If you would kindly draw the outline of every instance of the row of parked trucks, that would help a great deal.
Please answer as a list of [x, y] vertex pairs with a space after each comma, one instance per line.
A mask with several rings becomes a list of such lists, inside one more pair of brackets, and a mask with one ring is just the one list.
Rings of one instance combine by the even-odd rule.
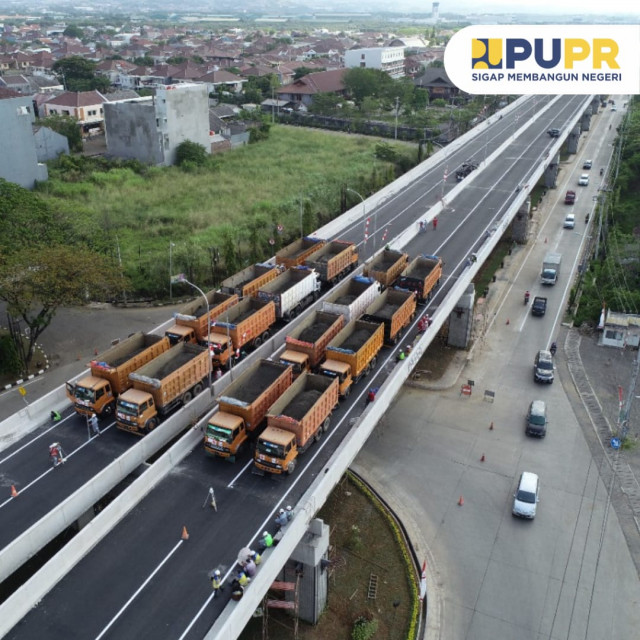
[[[443, 265], [436, 256], [421, 256], [410, 262], [406, 253], [385, 249], [365, 266], [365, 276], [356, 276], [341, 284], [312, 314], [288, 333], [279, 361], [260, 360], [229, 385], [218, 399], [218, 409], [209, 420], [204, 440], [205, 451], [214, 456], [235, 460], [253, 435], [257, 438], [254, 463], [257, 470], [272, 473], [290, 473], [295, 469], [297, 456], [325, 432], [338, 399], [349, 396], [353, 386], [374, 368], [383, 344], [395, 344], [415, 316], [417, 302], [428, 300], [440, 280]], [[225, 280], [218, 291], [207, 293], [208, 310], [198, 299], [184, 306], [164, 336], [134, 334], [91, 361], [89, 375], [67, 385], [67, 392], [78, 414], [115, 415], [118, 428], [142, 435], [154, 429], [163, 419], [203, 390], [212, 367], [227, 367], [247, 349], [259, 346], [268, 338], [277, 319], [289, 320], [318, 298], [323, 283], [334, 283], [342, 271], [351, 271], [358, 261], [353, 243], [302, 238], [279, 253], [280, 266], [258, 263]]]

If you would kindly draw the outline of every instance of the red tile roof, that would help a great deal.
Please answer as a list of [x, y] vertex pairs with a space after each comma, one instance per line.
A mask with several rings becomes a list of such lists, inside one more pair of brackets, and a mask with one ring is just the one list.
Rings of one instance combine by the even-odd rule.
[[77, 92], [65, 92], [48, 101], [48, 104], [71, 107], [85, 107], [108, 102], [108, 99], [98, 91], [94, 90], [95, 91]]

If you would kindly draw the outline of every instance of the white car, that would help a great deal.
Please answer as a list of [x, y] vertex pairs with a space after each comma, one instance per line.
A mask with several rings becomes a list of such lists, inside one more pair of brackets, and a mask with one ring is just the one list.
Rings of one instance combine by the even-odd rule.
[[517, 491], [514, 495], [514, 501], [512, 509], [513, 516], [529, 519], [533, 519], [536, 514], [536, 508], [539, 501], [539, 481], [538, 477], [535, 473], [527, 472], [523, 472], [519, 480]]
[[563, 225], [564, 228], [569, 229], [573, 229], [575, 226], [575, 215], [571, 213], [566, 215]]
[[578, 181], [578, 185], [581, 186], [588, 186], [589, 182], [589, 175], [587, 174], [582, 174], [579, 179]]

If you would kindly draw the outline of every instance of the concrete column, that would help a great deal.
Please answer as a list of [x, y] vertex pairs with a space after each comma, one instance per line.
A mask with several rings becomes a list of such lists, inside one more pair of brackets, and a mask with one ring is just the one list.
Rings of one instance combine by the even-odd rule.
[[587, 108], [587, 110], [583, 114], [580, 121], [581, 131], [590, 131], [591, 112], [591, 108]]
[[473, 283], [471, 283], [449, 317], [449, 328], [447, 344], [453, 347], [465, 349], [469, 347], [473, 325], [473, 313], [475, 298], [475, 289]]
[[519, 244], [526, 244], [528, 237], [530, 222], [530, 215], [531, 203], [530, 198], [527, 198], [516, 214], [511, 225], [511, 232], [513, 241]]
[[[298, 602], [298, 617], [312, 624], [316, 624], [326, 605], [328, 592], [328, 580], [327, 567], [329, 540], [329, 527], [320, 519], [314, 519], [309, 526], [306, 535], [298, 545], [284, 567], [278, 579], [287, 582], [295, 583], [299, 579]], [[294, 592], [286, 592], [281, 598], [290, 601], [294, 599]]]
[[543, 176], [543, 182], [544, 186], [548, 189], [556, 187], [556, 182], [558, 174], [559, 168], [559, 154], [556, 154], [552, 159], [550, 163], [547, 167]]
[[581, 129], [581, 125], [576, 125], [570, 133], [567, 138], [565, 145], [566, 145], [566, 149], [569, 153], [573, 154], [577, 153], [580, 137]]

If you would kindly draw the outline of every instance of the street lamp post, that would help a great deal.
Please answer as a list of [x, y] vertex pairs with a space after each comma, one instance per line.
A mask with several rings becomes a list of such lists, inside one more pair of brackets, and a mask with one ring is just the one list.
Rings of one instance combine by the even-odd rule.
[[361, 199], [363, 207], [363, 236], [364, 240], [363, 247], [363, 262], [366, 258], [367, 231], [366, 226], [366, 209], [365, 200], [363, 196], [358, 192], [351, 188], [345, 187], [346, 191], [350, 191], [356, 195]]
[[178, 282], [184, 283], [189, 285], [198, 291], [205, 301], [207, 318], [207, 349], [209, 357], [208, 360], [208, 384], [211, 396], [213, 395], [212, 378], [212, 361], [210, 349], [210, 333], [211, 323], [209, 315], [210, 311], [209, 301], [206, 295], [199, 287], [187, 280], [184, 274], [179, 274], [176, 278], [177, 283]]
[[169, 244], [169, 265], [170, 287], [170, 300], [172, 303], [172, 286], [173, 282], [172, 265], [172, 248], [176, 246], [175, 245], [174, 243], [170, 241]]

